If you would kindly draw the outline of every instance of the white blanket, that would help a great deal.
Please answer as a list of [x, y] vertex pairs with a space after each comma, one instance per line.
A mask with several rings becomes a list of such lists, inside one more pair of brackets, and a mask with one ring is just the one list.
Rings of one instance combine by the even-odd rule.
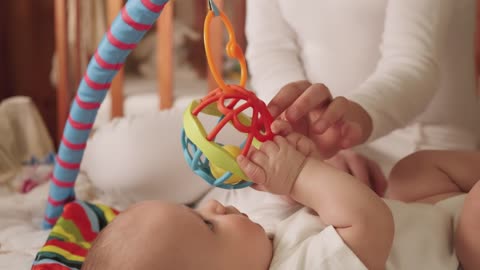
[[40, 226], [45, 207], [46, 197], [47, 199], [48, 183], [38, 187], [27, 195], [13, 194], [0, 198], [0, 269], [29, 269], [37, 251], [41, 248], [47, 238], [49, 231], [42, 230]]
[[[0, 270], [17, 270], [30, 269], [33, 261], [36, 254], [43, 245], [48, 237], [49, 231], [41, 228], [42, 220], [44, 213], [49, 184], [45, 183], [35, 188], [29, 193], [25, 195], [12, 193], [1, 195], [0, 200]], [[92, 188], [81, 174], [76, 189], [77, 198], [92, 201], [96, 201], [93, 195]]]

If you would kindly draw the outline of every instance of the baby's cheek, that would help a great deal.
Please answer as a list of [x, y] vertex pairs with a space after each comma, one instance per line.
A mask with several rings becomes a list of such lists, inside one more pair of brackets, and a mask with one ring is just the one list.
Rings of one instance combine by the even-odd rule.
[[228, 233], [232, 233], [236, 235], [241, 239], [248, 239], [253, 234], [257, 233], [262, 230], [260, 226], [249, 219], [243, 216], [237, 215], [228, 215], [225, 220], [225, 225], [228, 229]]

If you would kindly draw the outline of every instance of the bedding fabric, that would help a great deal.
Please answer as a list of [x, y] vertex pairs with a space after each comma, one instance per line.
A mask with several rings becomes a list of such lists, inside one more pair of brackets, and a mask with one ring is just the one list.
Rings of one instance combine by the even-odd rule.
[[46, 242], [35, 258], [32, 268], [32, 270], [69, 270], [80, 269], [90, 248], [92, 243], [100, 231], [115, 218], [118, 213], [115, 209], [99, 204], [92, 204], [81, 201], [75, 201], [66, 205], [61, 216], [51, 231], [49, 236]]

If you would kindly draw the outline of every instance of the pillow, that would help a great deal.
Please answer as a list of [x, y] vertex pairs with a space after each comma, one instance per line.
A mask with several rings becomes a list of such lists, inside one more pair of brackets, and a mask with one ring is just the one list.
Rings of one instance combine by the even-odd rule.
[[[99, 128], [88, 142], [81, 169], [90, 179], [94, 186], [104, 193], [108, 199], [101, 199], [106, 203], [111, 204], [120, 209], [138, 201], [152, 199], [160, 199], [172, 202], [186, 204], [193, 203], [209, 190], [210, 186], [203, 180], [192, 172], [184, 159], [182, 149], [180, 137], [182, 128], [184, 108], [173, 108], [173, 109], [127, 118], [117, 119]], [[240, 133], [227, 128], [219, 137], [236, 138], [239, 142], [243, 137]], [[213, 126], [218, 118], [201, 119], [205, 126]]]

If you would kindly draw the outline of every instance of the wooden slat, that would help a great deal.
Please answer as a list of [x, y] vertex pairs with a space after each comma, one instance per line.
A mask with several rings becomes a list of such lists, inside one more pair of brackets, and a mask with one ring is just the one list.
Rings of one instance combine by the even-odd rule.
[[[124, 86], [125, 72], [123, 67], [117, 74], [112, 82], [111, 89], [111, 118], [122, 117], [123, 115], [124, 96], [123, 89]], [[107, 15], [108, 21], [110, 26], [115, 19], [119, 13], [124, 4], [123, 0], [107, 0]]]
[[156, 47], [157, 53], [157, 61], [158, 93], [160, 101], [159, 104], [160, 109], [167, 109], [172, 107], [173, 103], [173, 71], [174, 67], [173, 58], [174, 53], [173, 42], [173, 33], [174, 29], [173, 22], [174, 12], [173, 0], [170, 3], [166, 5], [157, 23], [157, 43]]
[[82, 22], [81, 18], [82, 14], [81, 2], [82, 0], [76, 0], [76, 8], [75, 12], [76, 12], [75, 16], [76, 20], [75, 25], [75, 35], [74, 58], [74, 74], [75, 76], [74, 81], [74, 85], [75, 89], [78, 87], [81, 81], [83, 72], [82, 67], [83, 56], [82, 51], [82, 44], [81, 46], [82, 38]]
[[246, 36], [245, 32], [246, 14], [246, 1], [242, 0], [232, 1], [233, 7], [233, 9], [235, 12], [232, 23], [233, 25], [237, 41], [241, 49], [245, 52], [246, 48]]
[[475, 51], [476, 70], [477, 94], [480, 98], [480, 82], [479, 84], [480, 76], [480, 0], [477, 0], [477, 3], [476, 8], [477, 6], [476, 15], [476, 22]]
[[54, 4], [55, 18], [55, 43], [58, 66], [57, 64], [57, 137], [59, 140], [62, 138], [64, 126], [68, 117], [70, 101], [68, 71], [68, 52], [67, 19], [67, 5], [66, 0], [55, 0]]
[[[211, 35], [210, 45], [212, 52], [213, 62], [215, 63], [216, 67], [219, 72], [223, 72], [223, 57], [225, 50], [223, 40], [224, 31], [225, 27], [220, 19], [216, 18], [212, 22], [210, 29], [210, 37]], [[218, 85], [212, 75], [209, 68], [207, 66], [208, 70], [207, 80], [208, 90], [209, 91], [216, 89]], [[224, 4], [224, 0], [216, 0], [215, 3], [217, 4], [218, 8], [223, 10]]]

